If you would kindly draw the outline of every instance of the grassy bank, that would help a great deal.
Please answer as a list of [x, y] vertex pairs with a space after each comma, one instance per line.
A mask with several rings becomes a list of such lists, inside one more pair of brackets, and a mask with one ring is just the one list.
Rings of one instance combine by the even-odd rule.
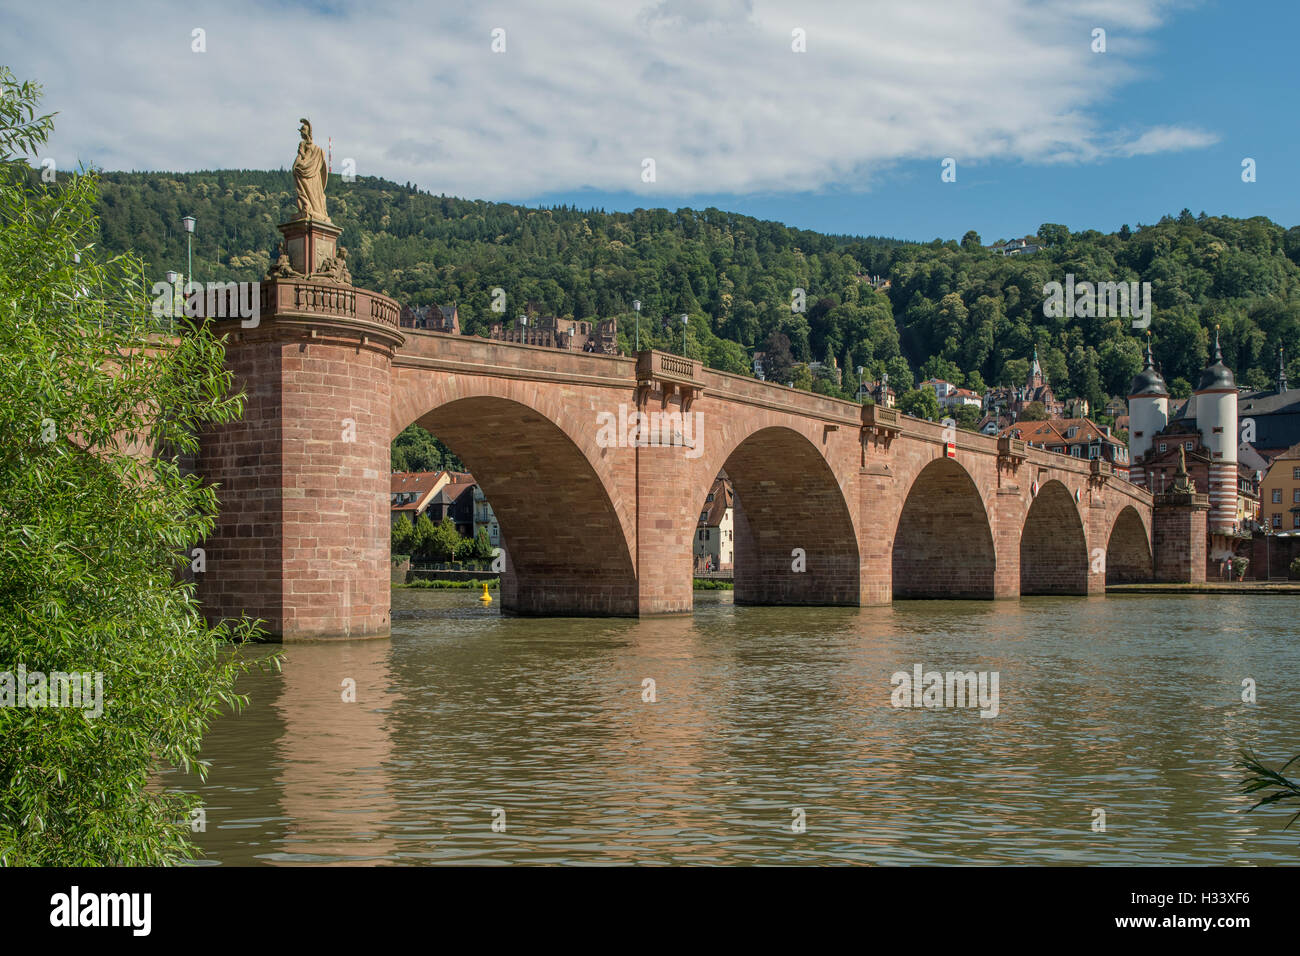
[[[466, 589], [481, 590], [483, 581], [476, 579], [457, 581], [430, 579], [417, 579], [404, 584], [400, 583], [393, 583], [392, 588], [443, 589]], [[733, 590], [733, 582], [727, 580], [703, 579], [695, 578], [694, 583], [694, 590]], [[498, 589], [498, 579], [487, 580], [490, 591]]]
[[[481, 590], [485, 581], [477, 579], [471, 579], [460, 581], [429, 579], [416, 579], [404, 584], [393, 582], [392, 588], [441, 589], [466, 589]], [[489, 590], [495, 590], [499, 587], [498, 578], [486, 579]]]

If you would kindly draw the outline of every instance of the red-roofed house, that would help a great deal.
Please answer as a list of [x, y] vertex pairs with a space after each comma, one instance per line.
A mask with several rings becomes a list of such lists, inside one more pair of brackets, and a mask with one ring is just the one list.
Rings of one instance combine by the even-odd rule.
[[393, 472], [390, 477], [390, 521], [394, 523], [401, 518], [413, 523], [424, 512], [433, 496], [451, 479], [447, 471], [436, 472]]
[[[390, 477], [390, 520], [394, 522], [400, 517], [405, 518], [413, 523], [434, 503], [436, 497], [450, 485], [458, 486], [451, 500], [458, 500], [463, 489], [474, 486], [473, 476], [468, 473], [442, 470], [434, 472], [393, 472]], [[430, 514], [431, 520], [440, 521], [445, 510]], [[472, 508], [470, 523], [472, 527]]]
[[1127, 477], [1129, 466], [1128, 447], [1112, 436], [1108, 427], [1099, 425], [1086, 418], [1020, 421], [1001, 429], [1000, 436], [1020, 439], [1031, 445], [1054, 452], [1088, 460], [1099, 459], [1109, 462], [1121, 476]]

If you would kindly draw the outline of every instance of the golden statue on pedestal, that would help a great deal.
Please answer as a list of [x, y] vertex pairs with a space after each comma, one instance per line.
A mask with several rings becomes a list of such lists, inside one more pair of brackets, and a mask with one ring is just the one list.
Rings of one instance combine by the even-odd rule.
[[323, 151], [312, 142], [312, 131], [310, 121], [304, 118], [300, 122], [300, 141], [293, 168], [299, 214], [297, 218], [331, 223], [326, 211], [325, 189], [328, 176], [328, 169]]

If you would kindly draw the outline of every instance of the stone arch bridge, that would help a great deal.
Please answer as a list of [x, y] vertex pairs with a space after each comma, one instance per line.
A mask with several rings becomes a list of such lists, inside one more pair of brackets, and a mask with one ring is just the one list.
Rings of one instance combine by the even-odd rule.
[[204, 434], [198, 472], [218, 486], [221, 511], [198, 587], [210, 616], [259, 616], [278, 640], [381, 636], [389, 632], [389, 443], [404, 427], [417, 422], [448, 444], [474, 475], [495, 510], [509, 553], [501, 594], [503, 610], [520, 614], [632, 616], [692, 610], [692, 543], [712, 480], [724, 467], [736, 487], [735, 601], [752, 604], [875, 604], [908, 597], [1012, 598], [1026, 594], [1098, 594], [1109, 581], [1148, 581], [1154, 576], [1152, 495], [1111, 472], [1107, 466], [903, 416], [893, 410], [847, 402], [704, 368], [699, 362], [659, 352], [613, 357], [399, 328], [396, 302], [351, 286], [285, 279], [263, 282], [258, 323], [216, 319], [236, 385], [248, 394], [244, 418]]

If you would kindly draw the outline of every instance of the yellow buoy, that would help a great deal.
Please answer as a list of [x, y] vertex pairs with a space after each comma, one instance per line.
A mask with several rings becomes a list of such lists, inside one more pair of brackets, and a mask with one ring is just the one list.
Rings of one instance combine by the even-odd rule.
[[491, 604], [493, 600], [489, 593], [489, 587], [487, 582], [484, 582], [482, 595], [478, 598], [480, 603], [485, 606]]

